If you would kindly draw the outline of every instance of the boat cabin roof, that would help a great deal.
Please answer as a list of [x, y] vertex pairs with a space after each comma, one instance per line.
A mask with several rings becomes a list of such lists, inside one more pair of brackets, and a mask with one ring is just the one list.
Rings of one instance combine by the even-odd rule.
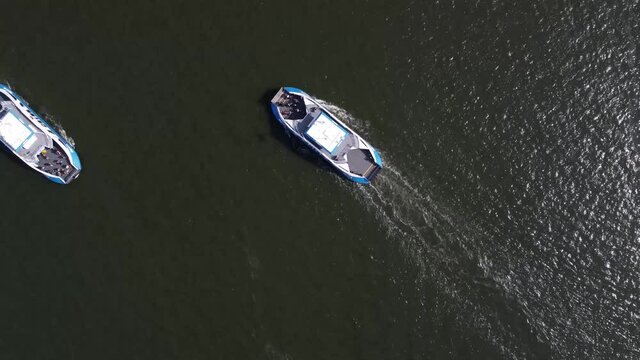
[[348, 133], [345, 129], [330, 118], [329, 116], [324, 113], [320, 113], [309, 126], [306, 132], [307, 136], [316, 143], [332, 154], [337, 150], [348, 135]]
[[[32, 136], [34, 132], [22, 121], [10, 111], [5, 111], [0, 114], [0, 137], [10, 146], [15, 150], [19, 149], [20, 147], [36, 140], [36, 136]], [[27, 146], [24, 147], [29, 147], [32, 143]]]

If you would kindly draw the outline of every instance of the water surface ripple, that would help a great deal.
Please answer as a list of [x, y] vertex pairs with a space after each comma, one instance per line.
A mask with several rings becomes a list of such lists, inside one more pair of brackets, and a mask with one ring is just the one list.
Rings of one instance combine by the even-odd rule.
[[[396, 107], [402, 142], [387, 145], [399, 174], [392, 168], [366, 196], [374, 197], [395, 230], [413, 229], [414, 237], [421, 238], [419, 225], [426, 224], [443, 236], [438, 255], [431, 244], [418, 245], [412, 250], [453, 293], [466, 292], [467, 300], [477, 304], [472, 316], [488, 319], [485, 323], [470, 321], [490, 337], [498, 335], [506, 353], [515, 357], [536, 355], [509, 326], [515, 321], [526, 324], [539, 343], [548, 345], [552, 356], [560, 358], [631, 358], [640, 356], [640, 260], [639, 175], [640, 168], [638, 110], [639, 85], [637, 50], [640, 16], [637, 2], [627, 1], [623, 5], [603, 2], [538, 4], [505, 2], [477, 3], [473, 6], [458, 6], [458, 2], [412, 3], [393, 26], [398, 30], [388, 48], [388, 71], [403, 101]], [[391, 180], [394, 187], [408, 181], [415, 196], [397, 198], [395, 190], [378, 194]], [[475, 283], [455, 270], [459, 261], [478, 268], [482, 275]], [[496, 287], [502, 307], [493, 307], [483, 295], [482, 287]], [[400, 208], [410, 213], [411, 220], [397, 214]]]

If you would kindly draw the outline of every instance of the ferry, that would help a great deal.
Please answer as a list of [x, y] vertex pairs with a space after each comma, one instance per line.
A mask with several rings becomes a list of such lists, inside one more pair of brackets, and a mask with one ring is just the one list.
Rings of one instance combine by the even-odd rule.
[[317, 153], [345, 177], [357, 183], [370, 184], [382, 169], [383, 165], [381, 157], [377, 150], [323, 106], [316, 99], [299, 89], [292, 87], [282, 87], [271, 100], [271, 109], [276, 118], [284, 127], [288, 134], [293, 135]]
[[66, 185], [78, 177], [82, 167], [78, 156], [73, 146], [39, 115], [29, 107], [28, 103], [11, 90], [9, 86], [0, 84], [0, 142], [27, 165], [53, 182]]

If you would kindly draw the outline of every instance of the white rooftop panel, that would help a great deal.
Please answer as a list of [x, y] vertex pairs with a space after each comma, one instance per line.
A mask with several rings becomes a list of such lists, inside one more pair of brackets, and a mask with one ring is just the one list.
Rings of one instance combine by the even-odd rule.
[[14, 115], [10, 112], [7, 112], [0, 120], [0, 137], [15, 150], [17, 150], [23, 142], [31, 136], [32, 132], [29, 128], [25, 125]]
[[333, 121], [325, 114], [321, 114], [313, 123], [309, 128], [306, 133], [312, 139], [328, 151], [332, 153], [341, 143], [347, 135], [347, 132], [341, 127]]
[[38, 139], [39, 138], [35, 135], [31, 135], [27, 140], [22, 143], [22, 147], [25, 149], [29, 149]]

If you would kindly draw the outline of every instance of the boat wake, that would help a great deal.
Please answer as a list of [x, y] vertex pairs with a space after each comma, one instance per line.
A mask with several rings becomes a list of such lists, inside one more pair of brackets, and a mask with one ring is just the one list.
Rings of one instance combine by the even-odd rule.
[[361, 135], [366, 135], [363, 137], [368, 138], [370, 126], [370, 122], [362, 120], [356, 118], [340, 107], [334, 104], [324, 100], [314, 97], [320, 104], [336, 116], [350, 127], [352, 128]]
[[76, 144], [74, 139], [70, 136], [68, 135], [66, 131], [62, 126], [55, 118], [54, 116], [45, 112], [43, 115], [46, 121], [50, 123], [60, 135], [61, 136], [62, 136], [74, 149]]
[[[488, 262], [473, 244], [482, 237], [488, 236], [480, 227], [451, 211], [443, 201], [429, 191], [428, 180], [414, 181], [394, 165], [393, 157], [383, 152], [385, 167], [372, 186], [357, 186], [336, 177], [337, 183], [347, 191], [355, 195], [377, 219], [385, 235], [396, 243], [403, 257], [418, 269], [419, 279], [408, 279], [420, 287], [429, 288], [430, 297], [435, 287], [442, 302], [450, 304], [449, 310], [462, 328], [472, 328], [508, 358], [521, 358], [524, 349], [519, 349], [518, 341], [496, 312], [479, 299], [489, 296], [503, 302], [508, 302], [498, 282], [491, 278]], [[322, 105], [335, 114], [350, 126], [368, 136], [369, 123], [358, 119], [336, 105], [323, 101]], [[515, 308], [512, 315], [521, 319], [523, 314]], [[506, 303], [504, 307], [513, 308], [512, 304]], [[422, 308], [422, 312], [435, 311]], [[422, 318], [424, 314], [415, 314]]]

